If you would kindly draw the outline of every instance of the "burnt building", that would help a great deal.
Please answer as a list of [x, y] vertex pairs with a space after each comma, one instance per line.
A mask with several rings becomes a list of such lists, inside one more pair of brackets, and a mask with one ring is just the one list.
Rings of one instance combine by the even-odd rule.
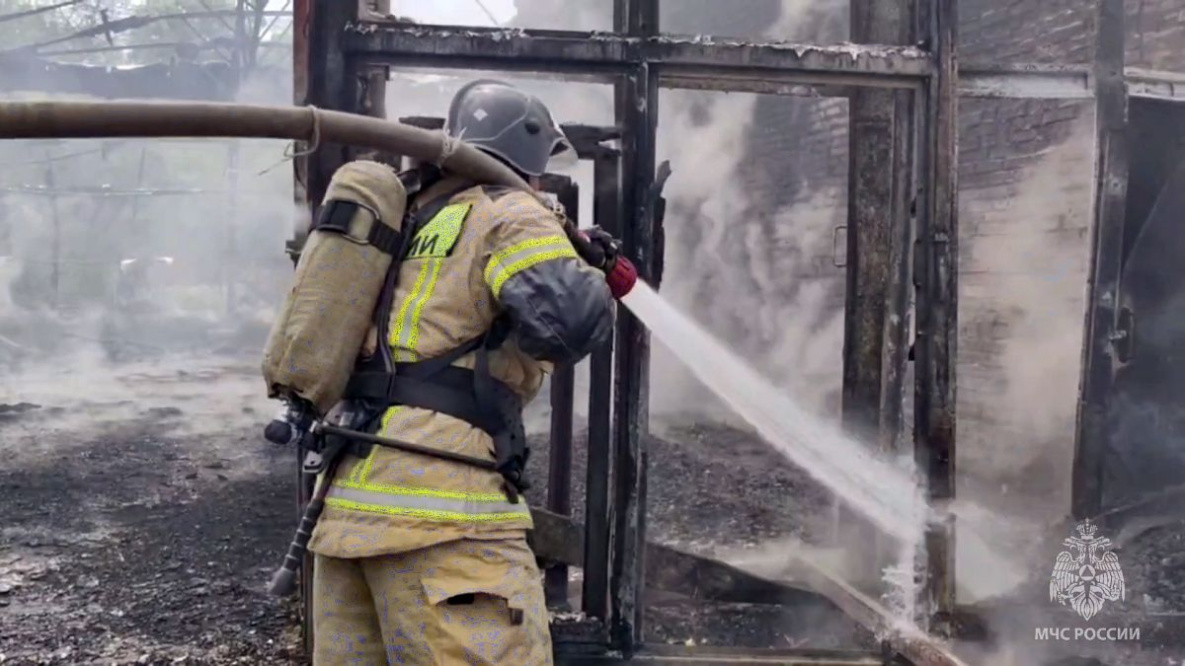
[[[1094, 104], [1089, 100], [964, 98], [960, 105], [960, 211], [959, 462], [965, 494], [1005, 506], [1038, 503], [1045, 518], [1054, 521], [1069, 512], [1069, 475], [1052, 471], [1072, 468], [1090, 251], [1095, 165]], [[719, 335], [728, 339], [781, 383], [833, 407], [838, 398], [844, 280], [842, 237], [847, 216], [848, 160], [847, 100], [835, 97], [764, 96], [670, 91], [662, 93], [660, 131], [672, 163], [665, 290]], [[964, 67], [1026, 63], [1088, 65], [1094, 57], [1094, 8], [1089, 3], [967, 0], [960, 8], [960, 59]], [[750, 40], [836, 43], [848, 39], [848, 4], [826, 0], [672, 0], [662, 4], [663, 31]], [[1180, 112], [1167, 104], [1135, 99], [1131, 108], [1133, 161], [1125, 253], [1130, 253], [1180, 152]], [[1138, 477], [1176, 475], [1155, 470], [1169, 460], [1173, 470], [1185, 469], [1185, 454], [1164, 450], [1176, 431], [1144, 390], [1143, 398], [1117, 397], [1162, 417], [1151, 420], [1116, 413], [1111, 426], [1117, 433], [1107, 503], [1114, 506], [1138, 495]], [[1129, 69], [1185, 71], [1185, 9], [1170, 0], [1127, 2], [1127, 61]], [[518, 0], [518, 25], [606, 30], [611, 22], [607, 5]], [[704, 144], [718, 152], [683, 149], [687, 143]]]

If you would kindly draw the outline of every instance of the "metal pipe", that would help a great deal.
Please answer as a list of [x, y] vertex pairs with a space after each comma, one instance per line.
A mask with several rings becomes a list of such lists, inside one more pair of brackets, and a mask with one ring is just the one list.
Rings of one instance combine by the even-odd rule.
[[481, 182], [530, 190], [527, 184], [506, 166], [465, 143], [449, 139], [442, 133], [422, 130], [386, 120], [308, 107], [279, 107], [231, 104], [131, 102], [38, 102], [0, 102], [0, 139], [151, 137], [271, 138], [304, 141], [313, 151], [322, 143], [344, 144], [375, 149], [440, 163], [443, 168]]

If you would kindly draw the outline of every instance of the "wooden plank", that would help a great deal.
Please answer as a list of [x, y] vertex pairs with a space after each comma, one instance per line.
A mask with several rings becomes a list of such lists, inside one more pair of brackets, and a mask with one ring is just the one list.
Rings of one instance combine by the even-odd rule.
[[[658, 543], [647, 543], [645, 578], [650, 589], [682, 595], [692, 599], [715, 602], [796, 605], [818, 605], [822, 600], [815, 593], [785, 582], [772, 581], [719, 561], [685, 552]], [[572, 519], [537, 507], [531, 507], [535, 526], [530, 538], [532, 547], [538, 558], [575, 567], [582, 566], [584, 528]]]
[[831, 601], [845, 613], [888, 643], [894, 650], [917, 666], [968, 666], [940, 641], [924, 634], [921, 630], [904, 626], [887, 608], [842, 580], [834, 573], [801, 557], [795, 557], [789, 568], [789, 578], [804, 584]]

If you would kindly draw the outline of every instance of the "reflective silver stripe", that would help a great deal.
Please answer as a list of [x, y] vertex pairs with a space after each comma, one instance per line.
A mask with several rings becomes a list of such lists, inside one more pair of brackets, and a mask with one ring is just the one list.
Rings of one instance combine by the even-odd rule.
[[337, 504], [343, 508], [384, 507], [392, 510], [379, 512], [398, 514], [432, 516], [445, 520], [470, 521], [482, 522], [504, 520], [530, 519], [530, 510], [524, 498], [517, 505], [506, 501], [494, 501], [450, 498], [427, 494], [400, 493], [400, 494], [372, 491], [332, 485], [327, 495], [330, 500], [339, 500]]

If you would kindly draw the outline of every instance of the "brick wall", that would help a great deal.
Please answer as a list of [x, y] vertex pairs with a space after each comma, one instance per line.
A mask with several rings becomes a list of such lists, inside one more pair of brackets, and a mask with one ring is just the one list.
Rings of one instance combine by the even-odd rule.
[[1089, 63], [1092, 57], [1092, 3], [1081, 0], [968, 0], [960, 5], [961, 57], [968, 61], [1008, 63], [1013, 62], [1067, 63]]
[[1129, 66], [1181, 72], [1185, 72], [1185, 7], [1177, 0], [1128, 0], [1126, 4], [1128, 32], [1126, 61]]
[[[1072, 456], [1073, 428], [1088, 264], [1093, 166], [1092, 112], [1090, 104], [1041, 101], [966, 100], [963, 104], [961, 139], [965, 144], [960, 161], [960, 311], [958, 372], [959, 472], [969, 484], [979, 480], [996, 491], [1006, 479], [1010, 492], [1041, 491], [1060, 511], [1068, 508], [1068, 471]], [[1041, 465], [1040, 474], [1020, 475], [1016, 472], [1027, 465]], [[1065, 482], [1050, 485], [1051, 477]]]
[[[1039, 521], [1056, 520], [1068, 511], [1074, 428], [1092, 208], [1093, 152], [1092, 104], [1062, 101], [965, 99], [960, 102], [959, 155], [960, 277], [958, 380], [958, 492], [963, 498], [1004, 509], [1028, 506], [1026, 514]], [[1091, 4], [1073, 0], [974, 0], [961, 7], [961, 57], [965, 63], [1089, 63], [1093, 56]]]

